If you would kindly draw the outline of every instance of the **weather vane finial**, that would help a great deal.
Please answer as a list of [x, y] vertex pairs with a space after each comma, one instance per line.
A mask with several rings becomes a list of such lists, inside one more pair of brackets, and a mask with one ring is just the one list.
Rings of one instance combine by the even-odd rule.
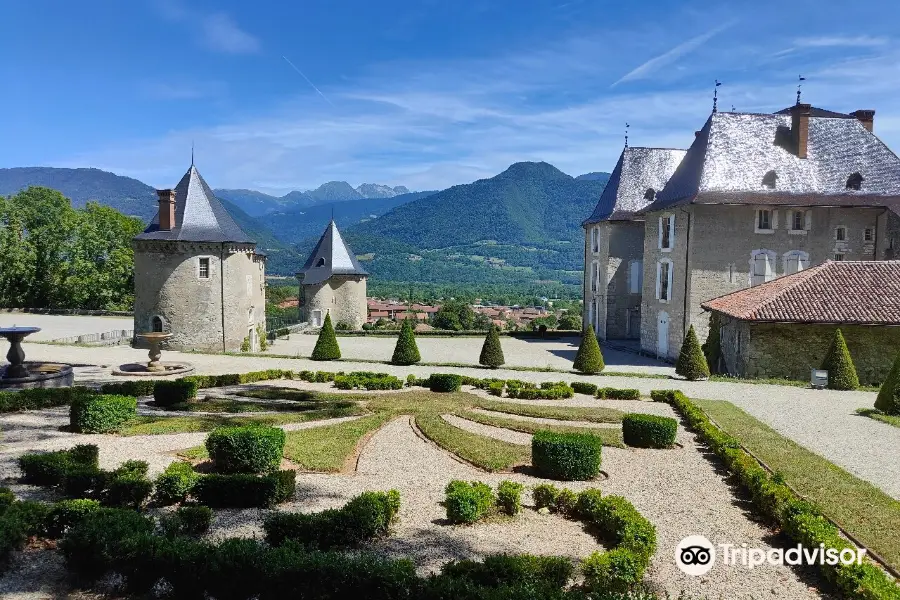
[[720, 81], [716, 79], [715, 81], [714, 94], [714, 99], [712, 112], [715, 113], [717, 112], [717, 88], [721, 85]]
[[191, 165], [193, 168], [194, 164], [194, 142], [192, 139], [191, 158]]
[[801, 83], [807, 79], [801, 75], [798, 75], [797, 97], [796, 103], [800, 105], [801, 95]]
[[630, 124], [626, 122], [625, 127], [625, 148], [629, 147], [628, 146], [628, 131], [630, 127]]

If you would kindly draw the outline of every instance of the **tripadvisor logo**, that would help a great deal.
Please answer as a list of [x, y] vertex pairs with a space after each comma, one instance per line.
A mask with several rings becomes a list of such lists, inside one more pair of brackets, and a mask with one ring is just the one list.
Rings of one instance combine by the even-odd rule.
[[[785, 549], [779, 548], [762, 549], [749, 547], [746, 543], [739, 545], [724, 543], [717, 545], [722, 565], [743, 567], [751, 570], [764, 565], [814, 565], [861, 564], [867, 549], [850, 548], [838, 549], [825, 547], [823, 543], [815, 547], [805, 547], [801, 545]], [[693, 535], [685, 538], [676, 546], [674, 556], [676, 564], [680, 570], [689, 575], [700, 576], [710, 571], [716, 561], [717, 549], [705, 536]]]

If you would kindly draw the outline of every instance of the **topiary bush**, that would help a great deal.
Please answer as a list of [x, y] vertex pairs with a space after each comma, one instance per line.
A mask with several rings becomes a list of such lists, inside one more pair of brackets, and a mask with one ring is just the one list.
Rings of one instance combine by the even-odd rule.
[[336, 375], [334, 378], [334, 386], [339, 389], [346, 390], [356, 389], [377, 390], [397, 390], [403, 388], [403, 381], [396, 377], [385, 373], [365, 372], [352, 372], [346, 375]]
[[639, 583], [643, 577], [644, 568], [639, 558], [632, 552], [625, 549], [617, 548], [602, 552], [595, 552], [583, 560], [581, 565], [587, 587], [598, 592], [625, 593]]
[[61, 484], [69, 472], [74, 469], [81, 468], [96, 470], [98, 463], [98, 447], [94, 445], [77, 445], [71, 449], [44, 453], [36, 453], [26, 454], [18, 458], [18, 465], [22, 472], [21, 482], [43, 486], [53, 486]]
[[520, 483], [509, 481], [502, 481], [498, 486], [496, 503], [499, 511], [512, 517], [521, 511], [521, 495], [524, 489], [524, 485]]
[[68, 569], [76, 574], [89, 579], [98, 578], [111, 569], [125, 554], [125, 546], [132, 537], [138, 535], [151, 535], [156, 526], [151, 519], [131, 510], [102, 508], [89, 513], [64, 536], [59, 545]]
[[893, 365], [881, 387], [875, 402], [875, 408], [888, 415], [900, 415], [900, 353], [898, 353]]
[[211, 524], [213, 516], [213, 511], [208, 507], [200, 505], [186, 505], [178, 508], [173, 514], [165, 516], [161, 520], [161, 526], [165, 535], [170, 536], [197, 536], [207, 532]]
[[128, 422], [136, 417], [137, 400], [133, 397], [112, 395], [82, 395], [73, 399], [70, 410], [70, 426], [73, 431], [81, 433], [104, 433], [116, 431]]
[[317, 361], [324, 361], [337, 360], [341, 358], [341, 354], [329, 313], [326, 315], [325, 320], [310, 358]]
[[404, 319], [401, 328], [391, 360], [391, 364], [404, 366], [414, 364], [419, 362], [421, 358], [416, 342], [411, 319]]
[[585, 394], [593, 396], [597, 393], [598, 388], [599, 387], [595, 384], [584, 382], [574, 382], [570, 384], [575, 393]]
[[715, 373], [719, 372], [719, 364], [721, 356], [721, 325], [718, 313], [711, 312], [709, 320], [707, 338], [701, 348], [710, 371]]
[[126, 470], [118, 472], [113, 472], [106, 481], [102, 494], [102, 503], [106, 506], [139, 509], [150, 496], [153, 489], [153, 483], [147, 478], [145, 473], [135, 470]]
[[685, 337], [680, 351], [675, 370], [677, 374], [691, 381], [704, 379], [708, 379], [710, 375], [709, 368], [693, 327], [693, 325], [691, 325]]
[[233, 427], [220, 427], [211, 432], [206, 439], [205, 445], [218, 473], [259, 473], [272, 471], [278, 468], [282, 460], [285, 441], [285, 432], [279, 428], [256, 425]]
[[266, 508], [287, 500], [287, 493], [294, 494], [293, 478], [296, 472], [291, 470], [259, 476], [250, 474], [218, 474], [202, 475], [195, 485], [192, 494], [201, 504], [215, 508]]
[[575, 370], [585, 374], [596, 374], [601, 372], [605, 366], [603, 358], [593, 325], [589, 325], [588, 329], [583, 334], [580, 346], [574, 361], [573, 366]]
[[97, 500], [89, 499], [71, 499], [57, 502], [52, 505], [46, 520], [46, 535], [54, 539], [59, 538], [71, 528], [77, 525], [86, 518], [86, 516], [100, 509], [100, 504]]
[[190, 494], [200, 475], [194, 471], [193, 467], [189, 462], [177, 461], [167, 466], [165, 470], [156, 478], [155, 483], [154, 499], [156, 503], [164, 506], [183, 502]]
[[555, 501], [559, 493], [559, 489], [555, 486], [551, 484], [540, 484], [533, 489], [532, 494], [536, 509], [546, 508], [552, 512]]
[[494, 368], [500, 367], [505, 363], [505, 359], [502, 348], [499, 335], [499, 331], [496, 325], [492, 325], [489, 330], [485, 339], [479, 358], [479, 364], [489, 367]]
[[[567, 585], [573, 573], [573, 565], [567, 558], [557, 556], [510, 555], [487, 555], [482, 562], [467, 560], [450, 561], [441, 568], [441, 577], [455, 581], [466, 582], [462, 589], [472, 592], [473, 588], [483, 587], [492, 590], [498, 590], [496, 594], [485, 593], [477, 596], [451, 594], [434, 596], [441, 598], [479, 598], [514, 599], [563, 598], [557, 592]], [[522, 586], [521, 590], [504, 586]], [[545, 587], [549, 593], [543, 594]], [[498, 589], [507, 590], [502, 593]], [[550, 590], [557, 590], [555, 594]]]
[[600, 473], [602, 442], [599, 437], [590, 434], [576, 433], [558, 433], [550, 431], [538, 431], [532, 437], [532, 462], [534, 466], [543, 477], [562, 480], [585, 480], [594, 478]]
[[639, 400], [641, 396], [639, 390], [635, 389], [620, 389], [607, 387], [597, 389], [596, 397], [602, 399], [634, 400]]
[[24, 389], [15, 392], [7, 391], [0, 391], [0, 413], [13, 412], [27, 410], [37, 410], [47, 408], [70, 405], [75, 398], [84, 395], [93, 395], [94, 391], [84, 387], [74, 387]]
[[453, 524], [473, 523], [485, 516], [494, 508], [496, 501], [493, 491], [487, 484], [475, 481], [471, 482], [452, 480], [445, 489], [446, 496], [444, 503], [448, 520]]
[[674, 418], [640, 413], [630, 413], [623, 416], [622, 431], [625, 444], [629, 446], [647, 448], [669, 448], [674, 444], [677, 431], [677, 422]]
[[159, 380], [145, 380], [140, 380], [106, 383], [101, 385], [100, 390], [101, 394], [121, 395], [137, 397], [148, 396], [153, 395], [155, 385]]
[[856, 370], [840, 329], [836, 328], [834, 336], [821, 368], [828, 371], [828, 388], [838, 390], [855, 390], [860, 386]]
[[460, 375], [452, 374], [432, 374], [428, 381], [429, 388], [431, 392], [445, 393], [456, 392], [460, 390], [462, 382], [462, 378]]
[[168, 381], [160, 381], [155, 384], [153, 391], [155, 404], [160, 407], [168, 407], [179, 404], [184, 403], [196, 398], [199, 382], [191, 378], [183, 378], [178, 380]]

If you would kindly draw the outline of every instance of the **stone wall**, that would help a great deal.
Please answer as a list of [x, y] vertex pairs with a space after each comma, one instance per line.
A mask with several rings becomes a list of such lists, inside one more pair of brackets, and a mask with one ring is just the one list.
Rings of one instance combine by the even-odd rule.
[[[254, 254], [252, 245], [231, 246], [226, 244], [159, 241], [137, 241], [135, 245], [135, 296], [134, 329], [136, 334], [152, 331], [152, 318], [159, 315], [163, 322], [163, 330], [173, 334], [163, 347], [171, 349], [219, 352], [240, 350], [242, 342], [258, 324], [265, 324], [264, 276], [264, 260]], [[209, 258], [209, 278], [199, 278], [199, 258]], [[135, 345], [142, 346], [141, 338], [136, 338]]]
[[[642, 260], [644, 227], [642, 222], [624, 221], [607, 221], [589, 226], [585, 228], [585, 243], [584, 308], [583, 325], [593, 324], [599, 339], [636, 339], [640, 337], [640, 317], [641, 293], [631, 294], [629, 289], [631, 262]], [[598, 264], [600, 269], [599, 285], [595, 291], [591, 288], [594, 264]], [[599, 247], [596, 253], [591, 246], [591, 227], [599, 231]], [[633, 312], [636, 319], [633, 326], [630, 320]]]
[[319, 284], [303, 286], [306, 301], [303, 317], [311, 323], [313, 312], [320, 309], [323, 321], [326, 314], [331, 314], [332, 323], [335, 327], [339, 322], [344, 322], [350, 325], [353, 330], [361, 329], [367, 318], [366, 289], [366, 278], [355, 276], [350, 277], [334, 276], [328, 280]]
[[[729, 374], [741, 377], [770, 377], [808, 380], [812, 369], [820, 368], [834, 335], [836, 325], [749, 323], [722, 316], [722, 353]], [[900, 349], [900, 327], [846, 325], [841, 328], [862, 385], [878, 385], [882, 383]]]

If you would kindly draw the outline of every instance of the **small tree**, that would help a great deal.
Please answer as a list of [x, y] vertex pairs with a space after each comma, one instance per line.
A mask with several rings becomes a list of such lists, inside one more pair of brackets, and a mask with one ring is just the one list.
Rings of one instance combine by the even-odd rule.
[[828, 389], [843, 390], [853, 390], [859, 387], [859, 382], [855, 367], [843, 336], [838, 327], [821, 368], [828, 371]]
[[341, 354], [329, 313], [325, 317], [324, 323], [311, 356], [311, 360], [323, 361], [336, 360], [341, 358]]
[[410, 319], [404, 319], [391, 361], [395, 365], [411, 365], [419, 362], [421, 358], [416, 342], [413, 328]]
[[711, 372], [718, 372], [721, 353], [720, 322], [717, 312], [711, 312], [709, 322], [709, 330], [707, 338], [702, 346], [702, 350], [707, 362], [707, 364]]
[[900, 353], [898, 353], [893, 365], [879, 391], [875, 404], [875, 408], [886, 414], [900, 416]]
[[680, 375], [691, 381], [705, 379], [710, 376], [710, 371], [705, 357], [701, 349], [698, 339], [694, 330], [693, 325], [691, 325], [682, 345], [676, 366], [676, 374]]
[[595, 374], [601, 372], [605, 366], [603, 358], [594, 330], [593, 325], [589, 325], [588, 329], [582, 337], [581, 343], [573, 365], [574, 369], [585, 374]]
[[494, 325], [492, 325], [486, 337], [480, 354], [479, 363], [487, 367], [496, 368], [504, 364], [505, 360], [500, 341], [498, 328]]

